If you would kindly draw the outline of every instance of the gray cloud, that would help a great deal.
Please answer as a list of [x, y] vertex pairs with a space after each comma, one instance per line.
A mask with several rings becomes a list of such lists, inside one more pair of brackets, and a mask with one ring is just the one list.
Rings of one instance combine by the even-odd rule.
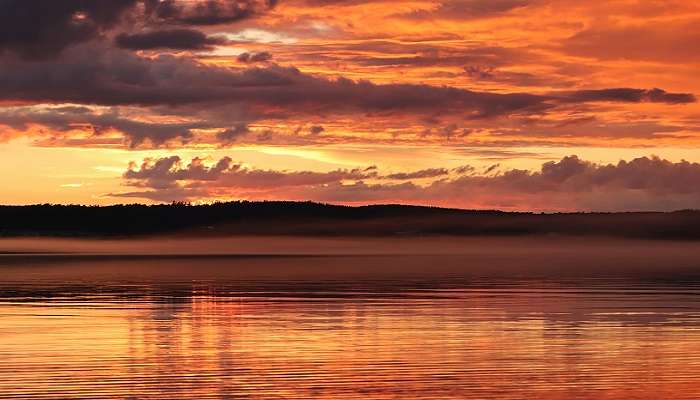
[[[383, 175], [374, 170], [338, 170], [324, 173], [295, 171], [291, 172], [247, 169], [231, 164], [229, 159], [222, 160], [203, 173], [194, 167], [172, 168], [179, 162], [178, 158], [150, 161], [124, 175], [131, 185], [148, 189], [140, 192], [143, 198], [160, 198], [159, 188], [178, 189], [178, 199], [205, 198], [214, 194], [221, 196], [233, 193], [250, 193], [251, 188], [257, 190], [257, 195], [272, 199], [302, 199], [342, 203], [362, 203], [395, 202], [465, 207], [545, 210], [584, 210], [607, 211], [642, 210], [669, 210], [700, 207], [700, 164], [683, 161], [673, 162], [654, 157], [643, 157], [614, 164], [600, 165], [584, 161], [575, 156], [569, 156], [555, 162], [545, 162], [538, 171], [512, 169], [492, 175], [498, 166], [491, 167], [486, 175], [474, 175], [473, 169], [461, 168], [463, 174], [450, 178], [442, 178], [448, 171], [440, 168], [412, 173]], [[429, 176], [440, 178], [426, 185], [420, 185], [410, 180], [400, 183], [368, 183], [373, 179], [378, 182], [382, 179], [417, 179]], [[139, 192], [128, 192], [128, 196], [137, 198]]]
[[0, 0], [0, 51], [7, 50], [14, 52], [28, 59], [44, 59], [54, 57], [67, 47], [73, 44], [92, 40], [118, 24], [123, 14], [131, 10], [138, 4], [138, 0], [125, 0], [121, 1], [101, 0]]
[[132, 164], [127, 172], [124, 173], [124, 178], [129, 180], [141, 182], [142, 185], [156, 189], [170, 188], [175, 187], [178, 181], [188, 180], [193, 181], [215, 181], [221, 178], [222, 174], [234, 172], [240, 169], [240, 165], [233, 165], [231, 159], [227, 157], [221, 159], [214, 166], [208, 167], [204, 165], [203, 160], [199, 158], [195, 158], [185, 167], [181, 166], [181, 159], [177, 156], [172, 156], [155, 160], [149, 159], [143, 162], [139, 169], [135, 169], [135, 164]]
[[269, 52], [265, 52], [251, 53], [246, 52], [240, 54], [237, 58], [238, 61], [244, 63], [249, 63], [266, 62], [272, 60], [272, 56]]
[[201, 159], [195, 158], [186, 166], [181, 163], [181, 159], [177, 156], [153, 160], [147, 159], [139, 166], [133, 163], [123, 177], [136, 186], [143, 186], [156, 189], [174, 187], [184, 182], [184, 187], [196, 187], [203, 182], [210, 182], [209, 186], [252, 189], [266, 189], [293, 186], [310, 186], [319, 185], [346, 180], [356, 180], [369, 178], [373, 176], [375, 172], [358, 169], [340, 169], [328, 172], [296, 171], [281, 171], [252, 169], [235, 163], [228, 157], [223, 158], [211, 167], [206, 167]]
[[[422, 10], [411, 12], [405, 12], [404, 9], [397, 9], [397, 13], [407, 18], [425, 18], [438, 16], [442, 18], [461, 19], [467, 19], [489, 17], [527, 6], [534, 3], [540, 3], [544, 0], [446, 0], [436, 2], [438, 5], [431, 10]], [[304, 4], [312, 6], [353, 5], [372, 3], [372, 0], [295, 0]], [[407, 2], [406, 0], [395, 0], [396, 3]]]
[[87, 107], [65, 106], [61, 107], [42, 108], [30, 107], [12, 107], [0, 108], [0, 125], [5, 125], [20, 131], [28, 129], [30, 124], [40, 125], [59, 132], [65, 132], [77, 128], [92, 131], [92, 135], [96, 138], [111, 130], [121, 131], [125, 136], [126, 144], [134, 147], [148, 141], [155, 145], [161, 145], [173, 139], [188, 141], [193, 138], [192, 129], [209, 127], [205, 123], [197, 122], [182, 122], [178, 123], [156, 122], [147, 122], [125, 115], [115, 108], [97, 111]]
[[115, 41], [116, 45], [121, 48], [133, 50], [173, 49], [190, 50], [203, 50], [210, 49], [214, 46], [226, 43], [225, 39], [218, 37], [211, 37], [199, 31], [190, 29], [170, 29], [166, 30], [158, 30], [129, 34], [123, 33], [116, 36]]
[[326, 129], [322, 126], [318, 125], [313, 125], [315, 126], [311, 126], [309, 130], [310, 134], [314, 135], [318, 135], [324, 132], [325, 130]]
[[277, 0], [144, 0], [146, 15], [159, 21], [172, 24], [195, 25], [217, 25], [235, 22], [260, 14], [272, 8], [277, 4]]
[[688, 93], [670, 93], [664, 90], [658, 88], [648, 89], [622, 88], [607, 88], [609, 89], [589, 90], [582, 90], [570, 92], [556, 93], [554, 95], [562, 98], [566, 101], [577, 102], [595, 102], [599, 101], [618, 102], [641, 103], [645, 102], [656, 103], [664, 103], [673, 104], [692, 103], [696, 101], [695, 95]]
[[246, 135], [250, 132], [250, 128], [245, 124], [239, 124], [232, 128], [219, 132], [216, 136], [220, 143], [224, 145], [232, 144]]
[[124, 48], [137, 49], [171, 48], [200, 49], [217, 43], [215, 38], [202, 38], [197, 31], [182, 29], [162, 28], [169, 26], [200, 26], [230, 23], [253, 17], [265, 12], [276, 5], [276, 0], [0, 0], [0, 52], [5, 50], [18, 54], [28, 60], [55, 58], [65, 49], [73, 45], [108, 36], [109, 32], [124, 30], [130, 31], [137, 27], [152, 27], [152, 32], [136, 34], [123, 33], [117, 37], [117, 43]]
[[265, 107], [282, 107], [296, 112], [325, 113], [404, 111], [428, 113], [458, 113], [467, 118], [481, 118], [524, 112], [541, 112], [553, 107], [558, 102], [583, 102], [600, 101], [681, 103], [695, 101], [691, 94], [665, 92], [659, 89], [611, 89], [556, 93], [546, 96], [523, 93], [502, 94], [416, 84], [376, 84], [366, 81], [354, 81], [343, 78], [331, 80], [306, 74], [294, 68], [271, 65], [264, 68], [233, 69], [204, 65], [193, 60], [164, 55], [153, 58], [144, 58], [131, 53], [117, 50], [106, 51], [98, 46], [83, 46], [70, 49], [60, 62], [45, 61], [28, 62], [12, 57], [4, 57], [0, 66], [0, 89], [3, 99], [10, 100], [42, 102], [65, 102], [108, 105], [179, 105], [199, 103], [243, 103]]
[[433, 178], [438, 177], [445, 176], [449, 174], [449, 170], [442, 168], [431, 168], [418, 171], [410, 172], [404, 172], [389, 174], [381, 177], [385, 179], [398, 180], [407, 180], [414, 179]]
[[0, 68], [0, 88], [4, 99], [40, 102], [64, 102], [107, 105], [178, 105], [201, 103], [242, 103], [264, 107], [281, 107], [303, 113], [331, 113], [399, 111], [428, 113], [443, 112], [459, 112], [468, 117], [488, 117], [529, 110], [534, 111], [549, 108], [544, 97], [528, 94], [497, 94], [446, 87], [410, 84], [394, 84], [380, 85], [365, 81], [354, 81], [343, 78], [331, 80], [302, 73], [297, 69], [273, 65], [263, 68], [251, 68], [240, 70], [204, 65], [192, 60], [163, 55], [152, 59], [116, 50], [107, 51], [95, 46], [70, 49], [61, 62], [26, 62], [12, 57], [4, 59]]

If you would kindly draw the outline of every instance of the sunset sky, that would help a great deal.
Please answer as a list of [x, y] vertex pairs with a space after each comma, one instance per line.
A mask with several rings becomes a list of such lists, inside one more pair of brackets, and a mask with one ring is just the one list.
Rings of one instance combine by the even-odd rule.
[[700, 209], [700, 61], [700, 1], [689, 0], [0, 0], [0, 157], [2, 204], [61, 203], [101, 204], [260, 199], [308, 200], [345, 204], [398, 203], [531, 211], [594, 210], [598, 211]]

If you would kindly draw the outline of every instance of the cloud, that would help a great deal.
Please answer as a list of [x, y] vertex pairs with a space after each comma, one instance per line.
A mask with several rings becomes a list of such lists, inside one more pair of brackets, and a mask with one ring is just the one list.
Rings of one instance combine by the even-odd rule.
[[146, 16], [157, 18], [159, 21], [173, 24], [192, 25], [220, 25], [239, 21], [262, 13], [276, 6], [277, 0], [151, 0], [145, 0]]
[[[363, 52], [366, 54], [355, 56], [349, 60], [355, 63], [366, 66], [385, 67], [422, 67], [451, 66], [460, 67], [469, 64], [503, 65], [521, 60], [528, 56], [517, 50], [489, 46], [454, 50], [423, 46], [419, 47], [393, 44], [385, 44], [375, 41], [345, 46], [347, 51]], [[404, 55], [408, 52], [419, 54], [413, 55]]]
[[[404, 18], [419, 19], [441, 18], [458, 19], [464, 19], [481, 18], [495, 16], [509, 11], [527, 6], [533, 3], [539, 3], [543, 0], [444, 0], [435, 2], [434, 6], [429, 9], [423, 9], [413, 10], [417, 7], [402, 8], [404, 7], [396, 7], [396, 13]], [[372, 0], [296, 0], [302, 3], [311, 6], [323, 7], [334, 6], [350, 6], [371, 4], [377, 2]], [[412, 4], [412, 2], [405, 0], [395, 0], [391, 2], [397, 4], [405, 3]]]
[[492, 17], [537, 3], [541, 3], [543, 1], [531, 0], [491, 0], [487, 1], [479, 0], [451, 0], [449, 1], [441, 1], [437, 7], [431, 10], [420, 10], [404, 15], [406, 17], [420, 19], [436, 17], [450, 19], [468, 19]]
[[[697, 44], [700, 40], [700, 32], [697, 27], [700, 21], [697, 17], [692, 19], [682, 18], [673, 22], [669, 21], [657, 22], [648, 20], [641, 24], [636, 24], [621, 26], [606, 24], [597, 25], [577, 33], [561, 43], [562, 48], [566, 53], [606, 60], [610, 59], [645, 60], [660, 61], [666, 63], [676, 63], [697, 62], [700, 58], [700, 52], [691, 50], [697, 48]], [[666, 9], [672, 9], [677, 7], [669, 5]]]
[[148, 50], [169, 48], [169, 49], [192, 50], [206, 50], [226, 42], [225, 38], [215, 37], [211, 37], [199, 31], [190, 29], [171, 29], [167, 30], [159, 30], [130, 34], [122, 33], [116, 36], [115, 41], [116, 45], [121, 48], [133, 50]]
[[183, 142], [191, 140], [194, 136], [191, 130], [210, 127], [206, 124], [201, 122], [169, 122], [145, 121], [122, 113], [116, 108], [100, 109], [78, 106], [56, 106], [52, 107], [26, 106], [0, 108], [0, 125], [5, 125], [17, 131], [28, 131], [32, 125], [38, 125], [57, 132], [68, 132], [72, 130], [78, 130], [90, 132], [93, 138], [98, 138], [108, 132], [117, 131], [124, 135], [126, 144], [135, 147], [147, 141], [155, 145], [161, 145], [173, 139], [179, 139]]
[[250, 132], [250, 128], [245, 124], [240, 124], [232, 128], [227, 129], [216, 134], [216, 138], [219, 140], [222, 145], [226, 145], [231, 144], [242, 138]]
[[700, 207], [700, 164], [684, 162], [675, 163], [657, 158], [639, 158], [628, 162], [622, 161], [617, 164], [598, 165], [583, 161], [572, 155], [557, 162], [545, 163], [539, 171], [509, 170], [494, 176], [465, 176], [450, 180], [439, 180], [427, 186], [419, 186], [412, 182], [400, 184], [371, 184], [362, 182], [346, 185], [339, 184], [306, 190], [307, 195], [319, 201], [350, 203], [402, 202], [407, 203], [452, 206], [467, 208], [495, 208], [515, 210], [569, 211], [576, 210], [609, 211], [660, 210], [664, 211]]
[[271, 130], [265, 130], [257, 134], [256, 138], [258, 142], [267, 142], [272, 140], [275, 133]]
[[108, 1], [102, 0], [89, 1], [81, 0], [0, 0], [0, 51], [7, 50], [14, 52], [28, 59], [44, 59], [54, 57], [67, 47], [73, 44], [92, 40], [117, 25], [123, 14], [135, 7], [138, 0]]
[[30, 60], [56, 58], [65, 49], [73, 45], [104, 37], [113, 31], [125, 30], [132, 31], [136, 27], [153, 27], [158, 28], [151, 32], [134, 34], [122, 33], [117, 36], [117, 42], [122, 48], [137, 49], [172, 48], [183, 49], [200, 49], [219, 43], [215, 38], [202, 37], [198, 32], [182, 28], [161, 30], [163, 26], [195, 26], [216, 25], [235, 22], [259, 15], [275, 6], [277, 0], [66, 0], [0, 0], [0, 51], [8, 50]]
[[431, 168], [418, 171], [410, 172], [404, 172], [389, 174], [381, 177], [385, 179], [398, 180], [407, 180], [414, 179], [433, 178], [438, 177], [445, 176], [449, 174], [449, 170], [444, 168]]
[[[177, 193], [177, 199], [198, 199], [254, 196], [271, 199], [301, 199], [350, 204], [391, 203], [427, 204], [467, 208], [495, 208], [525, 210], [586, 210], [601, 211], [668, 210], [700, 207], [700, 164], [685, 161], [673, 162], [655, 157], [643, 157], [614, 164], [600, 165], [582, 160], [575, 156], [568, 156], [558, 161], [546, 162], [536, 171], [512, 169], [493, 174], [499, 166], [490, 167], [484, 175], [475, 175], [472, 168], [461, 167], [458, 176], [447, 177], [449, 170], [438, 168], [410, 173], [381, 174], [375, 169], [338, 170], [326, 172], [258, 170], [234, 164], [227, 157], [210, 167], [204, 167], [198, 158], [184, 168], [177, 157], [145, 161], [139, 169], [133, 164], [124, 176], [129, 185], [148, 190], [114, 195], [155, 199], [163, 199], [162, 188], [168, 193]], [[417, 184], [412, 179], [437, 178], [426, 184]], [[384, 183], [384, 179], [405, 180], [400, 183]]]
[[266, 62], [272, 60], [272, 55], [268, 52], [250, 53], [246, 52], [240, 54], [237, 58], [238, 61], [244, 63], [249, 63]]
[[[574, 80], [569, 77], [561, 77], [557, 76], [555, 80], [551, 75], [540, 75], [529, 73], [503, 70], [495, 68], [491, 66], [477, 65], [470, 65], [463, 68], [465, 73], [473, 82], [492, 82], [513, 85], [519, 87], [527, 86], [536, 87], [569, 87], [574, 85]], [[460, 74], [455, 74], [456, 78]]]
[[244, 189], [274, 189], [284, 187], [312, 186], [347, 180], [356, 180], [369, 178], [375, 175], [372, 170], [351, 169], [353, 170], [342, 169], [326, 172], [298, 171], [283, 171], [252, 169], [240, 164], [233, 163], [232, 159], [225, 157], [221, 159], [212, 166], [207, 167], [201, 158], [195, 158], [185, 167], [178, 156], [157, 159], [146, 159], [139, 167], [133, 162], [123, 176], [128, 181], [134, 186], [147, 187], [155, 189], [174, 188], [181, 184], [183, 188], [196, 188], [204, 182], [209, 183], [209, 187], [220, 187]]
[[[126, 0], [122, 2], [98, 0], [32, 1], [0, 0], [0, 17], [0, 65], [0, 104], [73, 104], [128, 109], [130, 113], [76, 113], [51, 116], [45, 110], [36, 115], [2, 107], [0, 123], [19, 129], [35, 124], [62, 131], [79, 124], [92, 126], [97, 133], [110, 128], [124, 133], [130, 146], [148, 142], [162, 145], [174, 139], [194, 142], [202, 136], [224, 146], [244, 139], [246, 133], [237, 128], [265, 120], [264, 126], [311, 125], [311, 135], [305, 135], [307, 142], [373, 141], [390, 134], [397, 142], [404, 131], [411, 142], [416, 132], [427, 132], [417, 140], [485, 141], [517, 136], [541, 137], [599, 137], [665, 139], [695, 130], [691, 120], [674, 114], [625, 116], [612, 115], [613, 104], [642, 103], [681, 105], [697, 101], [690, 89], [673, 92], [657, 88], [603, 87], [600, 81], [575, 81], [586, 90], [551, 90], [556, 87], [573, 86], [574, 82], [551, 75], [562, 65], [540, 57], [535, 47], [494, 40], [466, 40], [456, 33], [436, 33], [437, 40], [396, 38], [387, 33], [330, 39], [319, 50], [318, 41], [300, 37], [300, 45], [258, 43], [237, 57], [239, 64], [223, 62], [215, 55], [183, 53], [136, 52], [132, 50], [206, 50], [225, 41], [211, 32], [226, 32], [226, 26], [209, 27], [261, 15], [277, 4], [269, 0]], [[424, 10], [426, 21], [449, 19], [448, 15], [497, 16], [549, 1], [543, 0], [504, 0], [492, 1], [460, 0], [451, 2], [438, 2]], [[369, 76], [377, 80], [349, 79], [314, 62], [327, 55], [330, 62], [348, 61], [347, 76]], [[277, 13], [259, 25], [281, 36], [292, 31], [278, 25]], [[275, 135], [270, 131], [256, 132], [259, 141], [283, 142], [284, 129], [275, 128]], [[595, 116], [595, 121], [564, 126], [568, 112]], [[334, 1], [312, 0], [295, 5], [371, 4], [362, 0]], [[453, 79], [419, 79], [424, 74], [455, 74]], [[411, 2], [397, 2], [397, 13], [415, 9]], [[319, 136], [321, 126], [343, 127]], [[297, 48], [309, 49], [310, 54], [296, 55]], [[401, 70], [387, 74], [384, 65]], [[275, 60], [285, 65], [273, 64], [271, 48], [275, 49]], [[294, 7], [279, 8], [280, 12], [294, 12]], [[243, 31], [258, 28], [250, 22]], [[351, 132], [342, 138], [334, 132]], [[38, 17], [43, 23], [29, 23]], [[421, 82], [448, 82], [443, 85]]]
[[583, 90], [571, 92], [558, 93], [553, 95], [563, 97], [565, 101], [578, 102], [597, 102], [601, 101], [614, 102], [642, 103], [646, 102], [651, 103], [656, 103], [679, 104], [696, 102], [696, 98], [693, 94], [687, 93], [670, 93], [659, 88], [649, 89], [621, 88], [608, 88], [610, 89], [588, 90]]
[[49, 60], [30, 62], [11, 57], [1, 59], [0, 92], [5, 100], [22, 101], [111, 105], [180, 105], [198, 103], [243, 103], [264, 108], [279, 108], [304, 113], [345, 114], [355, 112], [370, 113], [392, 111], [428, 113], [456, 113], [466, 118], [481, 118], [525, 112], [536, 113], [552, 108], [558, 102], [587, 102], [598, 101], [683, 103], [696, 100], [691, 94], [671, 93], [658, 89], [611, 89], [556, 93], [545, 96], [525, 93], [490, 93], [450, 87], [416, 84], [377, 84], [367, 81], [356, 81], [344, 78], [328, 79], [303, 73], [296, 68], [273, 65], [243, 69], [234, 69], [203, 64], [190, 59], [164, 55], [148, 58], [124, 51], [104, 49], [88, 45], [69, 49], [59, 63]]
[[309, 131], [311, 135], [318, 135], [324, 132], [325, 130], [326, 129], [322, 126], [318, 125], [315, 125], [310, 127]]
[[170, 188], [175, 186], [177, 181], [189, 180], [192, 181], [214, 181], [221, 178], [222, 174], [229, 171], [233, 172], [239, 169], [240, 165], [232, 165], [232, 160], [227, 157], [221, 159], [213, 166], [209, 167], [205, 166], [202, 159], [198, 158], [194, 158], [186, 167], [182, 167], [181, 160], [178, 155], [154, 160], [150, 159], [145, 160], [141, 165], [139, 169], [134, 169], [135, 165], [131, 165], [128, 171], [124, 173], [124, 178], [129, 180], [142, 181], [144, 185], [155, 189]]
[[234, 69], [205, 65], [192, 60], [165, 55], [149, 58], [117, 50], [106, 51], [93, 45], [70, 49], [60, 62], [28, 62], [10, 57], [2, 60], [0, 88], [4, 100], [111, 105], [181, 105], [199, 103], [243, 103], [264, 108], [276, 107], [303, 113], [332, 113], [406, 111], [427, 113], [442, 112], [462, 112], [465, 116], [482, 117], [546, 108], [546, 98], [529, 94], [499, 94], [417, 84], [377, 84], [366, 81], [355, 81], [344, 78], [328, 79], [306, 74], [294, 68], [272, 65], [262, 68]]

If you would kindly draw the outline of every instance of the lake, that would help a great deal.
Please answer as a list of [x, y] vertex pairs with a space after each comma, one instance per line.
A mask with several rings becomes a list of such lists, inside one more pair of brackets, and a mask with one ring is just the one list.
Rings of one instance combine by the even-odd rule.
[[257, 238], [84, 241], [27, 239], [0, 241], [0, 385], [1, 399], [168, 399], [492, 399], [698, 399], [700, 381], [700, 243], [540, 237], [536, 238], [491, 238], [317, 239]]

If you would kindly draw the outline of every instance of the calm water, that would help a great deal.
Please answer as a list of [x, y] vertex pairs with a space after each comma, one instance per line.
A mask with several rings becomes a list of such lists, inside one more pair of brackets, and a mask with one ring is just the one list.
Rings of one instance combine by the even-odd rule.
[[700, 399], [700, 268], [696, 268], [693, 255], [675, 260], [678, 249], [670, 248], [667, 254], [644, 246], [622, 252], [575, 247], [565, 251], [483, 251], [436, 255], [306, 256], [133, 256], [129, 257], [21, 255], [0, 255], [0, 398], [80, 398], [351, 399], [662, 399]]

